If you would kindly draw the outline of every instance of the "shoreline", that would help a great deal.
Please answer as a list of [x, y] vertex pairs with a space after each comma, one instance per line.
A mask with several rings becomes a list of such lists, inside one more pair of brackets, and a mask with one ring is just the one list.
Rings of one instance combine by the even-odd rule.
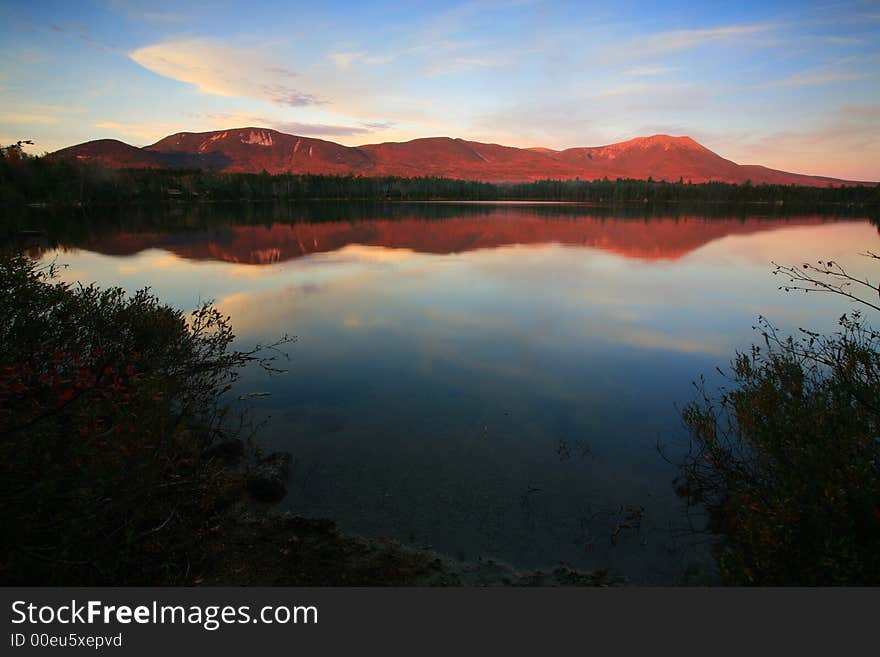
[[479, 557], [475, 560], [459, 560], [429, 548], [415, 548], [391, 538], [374, 538], [342, 532], [332, 518], [308, 517], [276, 508], [287, 496], [292, 456], [289, 452], [253, 453], [245, 449], [243, 443], [233, 439], [208, 448], [206, 455], [223, 463], [228, 474], [242, 478], [245, 484], [239, 497], [204, 535], [208, 557], [202, 573], [193, 578], [191, 585], [244, 586], [611, 586], [624, 584], [626, 580], [601, 570], [586, 572], [573, 569], [562, 563], [550, 569], [519, 570], [500, 560]]
[[250, 504], [234, 509], [227, 522], [208, 538], [208, 549], [213, 557], [205, 572], [192, 580], [193, 586], [403, 586], [458, 587], [531, 586], [554, 587], [561, 586], [606, 587], [626, 585], [625, 578], [615, 577], [604, 571], [587, 572], [575, 570], [561, 563], [552, 569], [519, 570], [504, 562], [492, 559], [460, 561], [432, 550], [411, 547], [392, 539], [378, 539], [342, 533], [333, 519], [305, 517], [271, 508], [258, 508]]
[[685, 206], [690, 207], [762, 207], [801, 210], [807, 207], [862, 209], [876, 208], [876, 203], [869, 201], [865, 202], [814, 200], [795, 201], [743, 200], [673, 199], [624, 199], [613, 201], [552, 200], [523, 198], [517, 199], [393, 198], [329, 196], [325, 197], [296, 197], [279, 196], [266, 198], [183, 198], [141, 199], [107, 202], [54, 202], [44, 201], [0, 204], [5, 210], [28, 210], [81, 209], [167, 206], [207, 206], [212, 205], [284, 203], [288, 204], [329, 203], [367, 203], [381, 205], [433, 204], [442, 205], [530, 205], [567, 206], [600, 208]]

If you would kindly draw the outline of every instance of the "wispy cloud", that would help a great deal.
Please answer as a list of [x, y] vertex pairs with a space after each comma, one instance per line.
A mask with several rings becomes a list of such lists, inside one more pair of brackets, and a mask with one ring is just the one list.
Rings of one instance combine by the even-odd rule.
[[769, 86], [798, 87], [824, 85], [858, 81], [878, 76], [878, 65], [880, 65], [880, 52], [868, 52], [830, 59], [819, 65], [804, 69], [769, 85]]
[[284, 66], [270, 66], [265, 70], [272, 74], [277, 74], [286, 77], [295, 77], [299, 75], [298, 73]]
[[329, 54], [329, 57], [339, 69], [347, 69], [357, 60], [363, 59], [368, 54], [365, 52], [334, 52]]
[[129, 57], [148, 70], [168, 78], [191, 84], [204, 93], [223, 96], [264, 100], [282, 106], [296, 107], [320, 104], [327, 101], [311, 93], [292, 87], [289, 82], [290, 78], [296, 77], [296, 72], [286, 66], [279, 65], [257, 49], [231, 46], [211, 39], [186, 39], [165, 42], [144, 47], [130, 53]]
[[270, 123], [270, 127], [285, 133], [306, 136], [348, 136], [374, 133], [377, 129], [365, 123], [361, 123], [356, 125], [337, 125], [317, 123], [289, 122]]
[[176, 2], [169, 10], [163, 10], [155, 0], [108, 0], [108, 4], [111, 9], [125, 15], [129, 20], [153, 22], [163, 24], [170, 24], [181, 23], [187, 20], [187, 16], [178, 10], [179, 6]]
[[12, 23], [15, 30], [33, 34], [41, 31], [48, 32], [64, 38], [76, 38], [81, 42], [90, 47], [108, 52], [116, 51], [116, 47], [103, 42], [93, 36], [88, 25], [74, 21], [48, 21], [37, 19], [25, 14], [7, 9], [0, 9], [0, 15], [6, 16]]
[[625, 56], [634, 57], [651, 56], [683, 51], [707, 45], [732, 44], [767, 33], [774, 29], [775, 25], [768, 23], [759, 24], [733, 25], [705, 29], [679, 30], [660, 32], [627, 42], [619, 47], [616, 51]]
[[147, 11], [138, 15], [143, 20], [164, 23], [181, 23], [185, 21], [186, 17], [180, 14], [168, 12], [156, 12]]
[[62, 118], [56, 115], [25, 112], [7, 111], [0, 111], [0, 124], [56, 125], [61, 123]]
[[392, 129], [396, 127], [396, 123], [389, 121], [364, 121], [360, 123], [365, 127], [374, 130], [388, 130]]
[[870, 74], [864, 73], [837, 71], [839, 72], [806, 72], [793, 75], [781, 81], [779, 85], [790, 87], [811, 86], [833, 84], [863, 79], [870, 77]]
[[340, 70], [348, 70], [356, 64], [368, 66], [385, 65], [404, 59], [412, 62], [414, 57], [420, 61], [424, 57], [435, 61], [439, 70], [442, 64], [454, 60], [461, 64], [468, 59], [475, 60], [471, 63], [479, 61], [488, 61], [488, 59], [474, 54], [470, 57], [452, 54], [468, 51], [473, 52], [483, 49], [486, 45], [478, 42], [438, 38], [431, 40], [422, 40], [414, 39], [405, 44], [399, 44], [394, 47], [377, 50], [364, 50], [336, 51], [329, 53], [328, 57]]
[[5, 106], [0, 112], [0, 124], [53, 125], [59, 125], [70, 120], [71, 116], [81, 113], [80, 109], [74, 107], [33, 103], [17, 103], [13, 102]]
[[655, 76], [666, 75], [681, 70], [677, 67], [657, 66], [642, 66], [629, 69], [624, 72], [625, 75], [642, 77], [643, 76]]
[[[866, 121], [862, 119], [848, 120], [852, 112], [845, 107], [813, 125], [808, 127], [740, 135], [734, 140], [728, 135], [720, 135], [716, 141], [731, 159], [740, 163], [760, 163], [774, 168], [816, 175], [830, 175], [852, 180], [880, 180], [880, 170], [876, 154], [880, 149], [880, 123], [875, 119]], [[861, 114], [861, 110], [856, 110], [856, 114]]]
[[655, 99], [672, 94], [678, 95], [681, 99], [681, 95], [693, 90], [690, 84], [684, 83], [663, 84], [643, 82], [634, 82], [614, 86], [604, 87], [591, 95], [595, 98], [606, 98], [618, 96], [636, 96], [642, 98]]
[[821, 35], [814, 37], [814, 38], [821, 43], [836, 45], [850, 46], [851, 45], [860, 45], [864, 43], [863, 39], [857, 37], [828, 35]]
[[448, 75], [458, 73], [479, 69], [490, 68], [501, 66], [502, 62], [498, 59], [487, 57], [454, 57], [456, 58], [441, 59], [430, 64], [425, 70], [425, 74], [432, 76]]
[[259, 87], [266, 99], [275, 104], [280, 106], [297, 107], [322, 104], [326, 102], [314, 95], [301, 92], [279, 84], [264, 84]]
[[861, 122], [871, 122], [875, 124], [878, 130], [880, 130], [880, 103], [866, 103], [864, 104], [852, 104], [844, 105], [838, 108], [835, 113], [839, 118], [846, 121]]

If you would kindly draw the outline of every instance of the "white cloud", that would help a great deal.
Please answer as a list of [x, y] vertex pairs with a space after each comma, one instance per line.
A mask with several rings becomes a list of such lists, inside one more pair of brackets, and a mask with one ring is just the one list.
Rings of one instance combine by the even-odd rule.
[[284, 66], [280, 66], [257, 49], [232, 46], [208, 39], [173, 40], [140, 48], [128, 54], [131, 59], [150, 71], [169, 78], [191, 84], [204, 93], [230, 97], [242, 97], [268, 101], [277, 105], [294, 107], [319, 104], [326, 102], [315, 95], [291, 86], [290, 79], [296, 77], [296, 72]]

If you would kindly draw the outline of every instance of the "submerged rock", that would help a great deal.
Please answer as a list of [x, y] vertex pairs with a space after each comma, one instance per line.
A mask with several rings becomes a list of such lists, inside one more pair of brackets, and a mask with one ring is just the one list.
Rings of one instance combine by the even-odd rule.
[[284, 452], [274, 452], [258, 460], [249, 471], [247, 477], [247, 483], [250, 493], [256, 500], [264, 502], [277, 502], [284, 498], [287, 492], [287, 483], [291, 460], [291, 454]]

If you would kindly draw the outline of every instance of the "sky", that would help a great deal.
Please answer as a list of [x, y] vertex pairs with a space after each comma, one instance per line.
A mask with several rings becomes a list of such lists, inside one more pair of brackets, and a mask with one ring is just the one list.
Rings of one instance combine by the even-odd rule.
[[517, 0], [333, 2], [166, 0], [0, 1], [0, 144], [32, 138], [32, 152], [42, 153], [92, 139], [115, 138], [137, 146], [150, 144], [169, 134], [254, 126], [355, 145], [442, 135], [522, 147], [596, 146], [653, 134], [688, 135], [719, 154], [740, 163], [857, 180], [880, 181], [880, 0], [831, 1], [613, 2]]

